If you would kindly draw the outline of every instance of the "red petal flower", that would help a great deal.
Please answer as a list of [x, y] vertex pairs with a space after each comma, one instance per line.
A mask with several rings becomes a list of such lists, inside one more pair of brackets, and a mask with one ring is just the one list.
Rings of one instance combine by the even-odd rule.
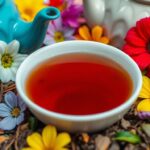
[[125, 44], [122, 49], [125, 53], [128, 53], [126, 54], [133, 56], [131, 55], [135, 56], [133, 55], [138, 55], [145, 52], [145, 49], [142, 47], [137, 47], [129, 44]]
[[138, 33], [137, 32], [135, 27], [134, 27], [130, 29], [127, 34], [125, 39], [127, 43], [128, 43], [134, 46], [145, 47], [146, 42], [141, 38], [140, 37]]
[[146, 68], [150, 67], [150, 50], [148, 46], [148, 45], [150, 41], [150, 17], [142, 19], [137, 22], [135, 27], [131, 28], [128, 32], [125, 38], [126, 43], [125, 44], [122, 49], [123, 49], [124, 52], [131, 56], [133, 59], [139, 66], [141, 70], [148, 69]]
[[49, 0], [47, 4], [47, 5], [52, 6], [58, 7], [59, 6], [62, 4], [63, 0]]
[[146, 17], [148, 18], [144, 18], [138, 21], [137, 20], [136, 27], [137, 31], [141, 38], [142, 38], [147, 42], [149, 42], [150, 36], [150, 17]]
[[149, 66], [150, 64], [150, 54], [146, 53], [142, 53], [142, 54], [134, 56], [132, 56], [133, 60], [137, 63], [141, 70], [143, 70]]

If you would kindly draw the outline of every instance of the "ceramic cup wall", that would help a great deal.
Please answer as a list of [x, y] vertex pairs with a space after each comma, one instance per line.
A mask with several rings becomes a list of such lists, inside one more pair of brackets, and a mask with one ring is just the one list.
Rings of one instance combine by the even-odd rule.
[[[66, 42], [63, 42], [42, 48], [28, 56], [26, 60], [22, 63], [17, 73], [16, 82], [17, 89], [19, 94], [23, 100], [38, 119], [47, 124], [52, 124], [56, 126], [60, 129], [66, 130], [71, 132], [82, 131], [89, 131], [87, 132], [95, 131], [106, 128], [114, 123], [118, 120], [122, 118], [123, 116], [129, 109], [136, 99], [138, 95], [141, 88], [142, 82], [141, 72], [136, 64], [131, 58], [121, 51], [117, 49], [114, 47], [94, 42], [86, 41], [70, 41]], [[26, 94], [25, 87], [25, 83], [28, 76], [32, 69], [44, 60], [52, 58], [59, 55], [66, 54], [79, 53], [83, 53], [94, 54], [102, 56], [104, 56], [113, 60], [119, 64], [129, 73], [131, 77], [133, 82], [134, 88], [133, 92], [131, 96], [125, 103], [114, 109], [106, 112], [92, 115], [79, 116], [71, 115], [66, 115], [49, 111], [44, 109], [32, 102]]]

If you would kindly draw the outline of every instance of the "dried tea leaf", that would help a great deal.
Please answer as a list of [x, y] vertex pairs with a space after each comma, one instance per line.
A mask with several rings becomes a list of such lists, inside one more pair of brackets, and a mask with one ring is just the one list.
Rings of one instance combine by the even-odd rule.
[[150, 137], [150, 124], [144, 124], [146, 123], [142, 124], [141, 126], [143, 130], [147, 135], [148, 136]]
[[6, 135], [1, 135], [0, 138], [0, 144], [10, 139], [10, 136]]
[[82, 137], [84, 142], [87, 143], [89, 142], [90, 138], [88, 134], [86, 133], [82, 133]]
[[31, 116], [30, 116], [28, 121], [29, 123], [29, 128], [33, 131], [35, 131], [37, 127], [38, 122], [36, 118]]
[[134, 134], [128, 131], [119, 131], [121, 132], [117, 132], [115, 138], [114, 137], [115, 140], [128, 142], [134, 144], [142, 143], [141, 142], [141, 141], [140, 137], [136, 134]]
[[98, 135], [95, 140], [96, 148], [96, 150], [107, 150], [109, 147], [111, 143], [110, 138], [106, 136]]
[[123, 118], [121, 121], [121, 125], [124, 129], [128, 129], [131, 125], [129, 121], [128, 121]]

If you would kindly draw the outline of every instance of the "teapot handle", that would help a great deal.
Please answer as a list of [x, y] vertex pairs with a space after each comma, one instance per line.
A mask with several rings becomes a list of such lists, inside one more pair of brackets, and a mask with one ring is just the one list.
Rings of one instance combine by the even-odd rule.
[[88, 23], [90, 26], [98, 25], [103, 23], [103, 21], [105, 14], [105, 8], [106, 10], [105, 5], [105, 0], [83, 0], [84, 9], [84, 13]]

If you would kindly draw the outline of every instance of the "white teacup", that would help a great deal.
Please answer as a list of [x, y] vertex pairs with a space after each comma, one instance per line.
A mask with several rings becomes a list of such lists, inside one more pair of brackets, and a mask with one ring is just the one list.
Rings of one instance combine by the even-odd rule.
[[[69, 41], [67, 42], [63, 42], [49, 46], [44, 47], [33, 53], [23, 62], [18, 70], [16, 79], [16, 83], [17, 89], [19, 94], [23, 100], [27, 105], [31, 111], [38, 119], [47, 124], [52, 124], [56, 126], [60, 129], [70, 131], [70, 132], [85, 131], [89, 132], [103, 129], [111, 125], [123, 117], [124, 114], [126, 113], [137, 98], [141, 88], [142, 84], [142, 79], [141, 72], [135, 62], [127, 55], [120, 50], [114, 47], [107, 45], [101, 44], [96, 42], [84, 41]], [[25, 88], [25, 83], [28, 76], [31, 71], [35, 67], [40, 63], [47, 59], [52, 58], [58, 55], [76, 53], [80, 52], [104, 56], [113, 60], [122, 66], [130, 75], [133, 82], [133, 91], [129, 99], [122, 104], [118, 107], [108, 111], [101, 113], [90, 115], [68, 115], [52, 112], [42, 108], [30, 100], [26, 93]]]

